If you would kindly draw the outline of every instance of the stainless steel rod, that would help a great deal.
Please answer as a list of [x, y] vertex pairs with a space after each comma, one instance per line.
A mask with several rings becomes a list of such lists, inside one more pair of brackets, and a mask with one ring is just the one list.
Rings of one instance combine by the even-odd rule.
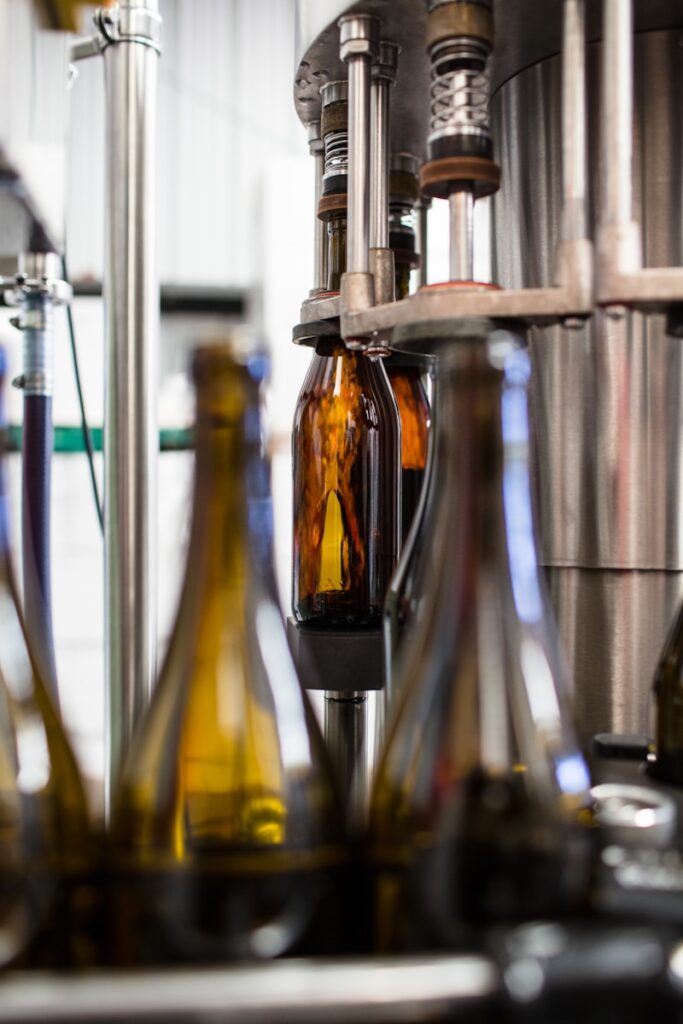
[[364, 806], [368, 786], [367, 713], [367, 693], [342, 694], [326, 690], [324, 710], [324, 736], [339, 785], [343, 802], [350, 817], [355, 818], [361, 813]]
[[[143, 42], [129, 40], [108, 45], [104, 52], [106, 91], [106, 247], [104, 289], [106, 325], [104, 457], [105, 461], [105, 618], [107, 762], [105, 768], [105, 804], [108, 809], [113, 788], [136, 725], [147, 702], [155, 672], [156, 634], [155, 598], [156, 582], [155, 537], [156, 533], [157, 371], [159, 291], [155, 259], [155, 166], [157, 51]], [[141, 0], [120, 6], [158, 14], [158, 0]]]
[[370, 227], [369, 244], [370, 248], [389, 248], [389, 206], [388, 183], [389, 139], [389, 104], [391, 83], [385, 78], [379, 77], [373, 79], [371, 85], [370, 141]]
[[474, 208], [474, 198], [471, 189], [462, 189], [451, 193], [449, 197], [450, 221], [450, 280], [455, 281], [469, 281], [473, 280], [474, 248], [473, 230]]
[[604, 0], [603, 88], [602, 107], [605, 178], [602, 223], [615, 224], [629, 223], [633, 216], [633, 196], [632, 173], [633, 142], [632, 135], [633, 109], [633, 0]]
[[322, 192], [322, 181], [324, 166], [324, 154], [317, 151], [314, 155], [315, 167], [315, 200], [314, 257], [314, 290], [319, 291], [327, 290], [327, 251], [326, 224], [318, 216], [318, 207]]
[[423, 198], [418, 201], [416, 210], [417, 222], [417, 232], [420, 262], [418, 270], [418, 287], [422, 287], [426, 285], [428, 281], [428, 213], [431, 202], [427, 199]]
[[369, 173], [370, 153], [370, 59], [367, 55], [357, 55], [348, 60], [349, 130], [349, 178], [348, 189], [347, 272], [367, 273], [369, 269], [369, 227], [370, 205]]
[[563, 30], [562, 95], [562, 136], [563, 212], [562, 237], [566, 242], [585, 238], [587, 233], [587, 140], [586, 83], [585, 0], [565, 0]]

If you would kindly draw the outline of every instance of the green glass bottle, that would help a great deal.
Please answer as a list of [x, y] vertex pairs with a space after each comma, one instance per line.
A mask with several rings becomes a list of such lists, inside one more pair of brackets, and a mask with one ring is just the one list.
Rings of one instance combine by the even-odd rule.
[[259, 430], [254, 428], [254, 388], [247, 369], [234, 361], [226, 345], [198, 350], [193, 364], [197, 391], [196, 470], [191, 538], [179, 611], [152, 703], [128, 758], [115, 802], [112, 829], [112, 864], [116, 918], [116, 958], [122, 962], [145, 963], [193, 961], [215, 962], [244, 957], [269, 957], [326, 946], [339, 922], [325, 914], [333, 907], [345, 855], [337, 801], [322, 740], [291, 659], [267, 564], [269, 542], [253, 536], [268, 500], [258, 468]]
[[[0, 966], [74, 967], [91, 964], [97, 957], [95, 926], [96, 899], [93, 887], [94, 849], [84, 790], [77, 765], [62, 725], [29, 647], [19, 606], [10, 550], [4, 465], [0, 457]], [[4, 352], [0, 356], [0, 388], [4, 377]], [[2, 451], [5, 447], [3, 416], [3, 422]]]

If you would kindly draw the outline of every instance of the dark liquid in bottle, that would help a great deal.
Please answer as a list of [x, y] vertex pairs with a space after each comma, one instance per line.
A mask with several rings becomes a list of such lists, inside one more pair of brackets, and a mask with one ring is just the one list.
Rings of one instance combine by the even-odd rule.
[[427, 830], [417, 834], [410, 849], [405, 848], [391, 866], [379, 854], [375, 872], [376, 943], [380, 949], [448, 948], [467, 943], [481, 930], [495, 924], [521, 922], [540, 917], [564, 916], [581, 909], [587, 878], [586, 836], [574, 834], [554, 821], [548, 821], [528, 797], [521, 776], [489, 778], [478, 772], [462, 785], [462, 793], [454, 795], [451, 810], [443, 809], [438, 831]]
[[295, 856], [269, 856], [256, 849], [251, 862], [247, 851], [237, 857], [203, 858], [201, 867], [118, 874], [112, 886], [113, 912], [115, 916], [115, 959], [119, 964], [216, 963], [242, 959], [268, 959], [288, 954], [301, 956], [346, 950], [341, 897], [343, 870], [339, 863], [327, 864], [325, 853], [307, 855], [299, 859]]

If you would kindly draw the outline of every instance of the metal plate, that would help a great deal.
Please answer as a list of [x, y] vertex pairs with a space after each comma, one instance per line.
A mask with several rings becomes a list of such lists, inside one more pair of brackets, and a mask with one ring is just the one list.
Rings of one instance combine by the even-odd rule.
[[[298, 115], [304, 124], [318, 120], [320, 115], [319, 89], [325, 82], [346, 76], [345, 68], [339, 60], [337, 20], [343, 13], [360, 11], [377, 15], [382, 19], [382, 36], [401, 45], [398, 80], [392, 92], [391, 131], [391, 152], [408, 151], [424, 160], [429, 112], [429, 64], [424, 48], [426, 21], [426, 0], [359, 0], [355, 4], [343, 0], [296, 0], [296, 52], [298, 67], [295, 79], [294, 98]], [[560, 51], [562, 0], [495, 0], [496, 46], [492, 62], [492, 92], [522, 69]], [[682, 20], [680, 0], [637, 0], [636, 21], [639, 30], [679, 26]], [[587, 4], [587, 29], [589, 41], [601, 38], [601, 3]]]

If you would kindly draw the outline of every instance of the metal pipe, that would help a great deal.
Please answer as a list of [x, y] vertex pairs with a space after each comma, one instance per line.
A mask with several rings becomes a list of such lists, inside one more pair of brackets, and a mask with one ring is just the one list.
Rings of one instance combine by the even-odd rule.
[[347, 271], [367, 273], [369, 269], [369, 225], [370, 203], [369, 176], [370, 134], [370, 63], [368, 57], [356, 56], [349, 61], [349, 180], [348, 203]]
[[340, 56], [348, 65], [348, 153], [349, 173], [347, 209], [347, 272], [352, 273], [369, 273], [370, 191], [370, 83], [371, 65], [379, 50], [379, 19], [368, 15], [349, 15], [340, 19]]
[[324, 709], [324, 737], [349, 819], [356, 821], [364, 805], [367, 786], [367, 772], [365, 768], [367, 760], [367, 693], [360, 691], [353, 693], [341, 693], [334, 691], [326, 691]]
[[450, 222], [450, 281], [473, 281], [474, 269], [474, 249], [473, 232], [474, 210], [474, 197], [471, 189], [461, 189], [451, 192], [449, 198]]
[[632, 163], [633, 155], [632, 125], [633, 121], [633, 0], [604, 0], [603, 89], [602, 105], [604, 160], [605, 171], [602, 222], [608, 224], [625, 224], [632, 221], [633, 213]]
[[315, 219], [314, 238], [314, 293], [327, 290], [327, 259], [326, 224], [318, 217], [318, 209], [323, 187], [324, 159], [324, 148], [321, 132], [320, 121], [308, 124], [308, 131], [309, 151], [314, 159], [315, 184], [314, 189], [314, 215]]
[[[105, 459], [105, 563], [106, 727], [107, 753], [104, 804], [109, 811], [111, 794], [136, 725], [147, 702], [155, 672], [156, 638], [155, 596], [156, 564], [155, 560], [157, 415], [156, 405], [159, 291], [155, 260], [155, 163], [157, 47], [141, 33], [159, 26], [158, 0], [132, 0], [118, 9], [130, 27], [130, 34], [117, 34], [104, 51], [106, 90], [106, 247], [104, 286], [106, 330], [104, 455]], [[108, 20], [108, 8], [101, 15]]]
[[585, 0], [565, 0], [563, 28], [562, 91], [562, 148], [563, 208], [562, 239], [567, 242], [585, 238], [587, 233], [587, 140], [586, 88]]
[[51, 514], [51, 475], [54, 433], [52, 416], [54, 367], [54, 311], [52, 298], [44, 292], [27, 292], [23, 295], [21, 314], [23, 350], [23, 371], [21, 381], [24, 398], [24, 409], [22, 439], [22, 561], [24, 612], [28, 632], [43, 680], [50, 689], [56, 705], [58, 701], [57, 677], [52, 618], [50, 534]]
[[428, 213], [431, 203], [427, 197], [421, 197], [416, 206], [418, 250], [419, 249], [420, 262], [418, 269], [418, 287], [424, 287], [428, 282]]
[[373, 77], [371, 85], [370, 136], [370, 220], [369, 243], [370, 248], [387, 248], [389, 239], [389, 208], [387, 171], [389, 150], [389, 81], [380, 77]]

